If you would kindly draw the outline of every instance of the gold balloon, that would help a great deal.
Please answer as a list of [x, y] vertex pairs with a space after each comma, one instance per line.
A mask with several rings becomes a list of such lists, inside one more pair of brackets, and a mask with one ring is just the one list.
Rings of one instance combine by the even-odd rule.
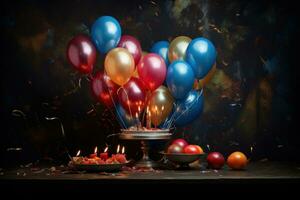
[[169, 90], [165, 86], [161, 86], [155, 90], [151, 95], [150, 99], [149, 100], [149, 109], [151, 113], [151, 122], [156, 126], [157, 126], [167, 118], [172, 110], [173, 106], [174, 99]]
[[123, 85], [128, 81], [134, 72], [135, 68], [135, 65], [134, 60], [132, 56], [127, 49], [123, 48], [115, 48], [110, 51], [109, 52], [106, 56], [104, 64], [105, 70], [108, 76], [117, 84], [122, 86]]
[[173, 40], [171, 42], [169, 47], [168, 56], [170, 63], [171, 63], [176, 60], [183, 60], [185, 57], [186, 51], [189, 44], [191, 40], [192, 39], [186, 36], [180, 36], [178, 37], [177, 37]]
[[215, 73], [217, 70], [216, 65], [216, 61], [212, 68], [204, 78], [199, 80], [200, 81], [196, 80], [195, 79], [194, 88], [194, 89], [199, 90], [203, 88], [206, 84], [210, 82], [210, 81], [213, 77]]

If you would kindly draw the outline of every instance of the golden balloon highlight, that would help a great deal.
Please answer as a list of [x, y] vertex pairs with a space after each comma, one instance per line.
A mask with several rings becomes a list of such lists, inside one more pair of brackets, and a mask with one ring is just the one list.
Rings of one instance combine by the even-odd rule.
[[135, 70], [135, 65], [134, 60], [132, 56], [127, 49], [123, 48], [114, 48], [113, 50], [109, 51], [109, 52], [106, 56], [104, 63], [105, 70], [108, 76], [117, 84], [121, 86], [125, 84], [130, 78], [133, 74]]
[[173, 40], [171, 42], [169, 47], [168, 56], [170, 63], [171, 63], [176, 60], [184, 60], [186, 52], [188, 46], [192, 39], [186, 36], [180, 36], [178, 37], [177, 37]]
[[149, 100], [149, 104], [148, 104], [150, 112], [151, 112], [151, 122], [156, 126], [157, 126], [163, 122], [169, 115], [172, 110], [174, 101], [174, 99], [168, 89], [164, 86], [161, 86], [154, 91], [153, 92]]

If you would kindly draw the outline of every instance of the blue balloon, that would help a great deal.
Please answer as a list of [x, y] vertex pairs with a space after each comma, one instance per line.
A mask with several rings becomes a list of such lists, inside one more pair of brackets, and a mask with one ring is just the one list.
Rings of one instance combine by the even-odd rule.
[[193, 70], [190, 65], [186, 62], [184, 61], [179, 60], [172, 62], [168, 68], [166, 80], [168, 88], [175, 99], [181, 99], [185, 98], [191, 89], [193, 88], [194, 80], [195, 79]]
[[216, 60], [216, 56], [217, 56], [216, 50], [212, 42], [205, 38], [199, 37], [200, 38], [193, 39], [189, 44], [186, 53], [186, 61], [190, 64], [194, 71], [196, 78], [202, 79], [210, 70], [214, 64]]
[[203, 111], [204, 103], [203, 90], [200, 91], [192, 90], [184, 100], [177, 102], [177, 104], [176, 108], [174, 112], [174, 122], [175, 126], [180, 127], [187, 125], [201, 115]]
[[136, 124], [136, 120], [132, 117], [131, 116], [131, 115], [127, 113], [125, 109], [119, 104], [117, 104], [116, 107], [116, 115], [117, 117], [119, 122], [120, 122], [123, 127], [123, 128], [127, 128]]
[[96, 20], [92, 26], [91, 33], [92, 39], [94, 43], [98, 50], [102, 53], [106, 53], [112, 49], [116, 47], [120, 40], [121, 36], [121, 28], [119, 22], [114, 18], [110, 16], [102, 16]]
[[159, 41], [155, 43], [152, 47], [150, 51], [150, 52], [155, 53], [159, 55], [164, 59], [166, 66], [170, 65], [169, 64], [168, 54], [169, 42], [165, 41]]

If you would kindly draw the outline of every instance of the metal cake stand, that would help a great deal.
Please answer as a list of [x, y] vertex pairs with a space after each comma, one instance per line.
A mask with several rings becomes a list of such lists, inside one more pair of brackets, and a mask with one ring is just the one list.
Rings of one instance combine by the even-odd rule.
[[142, 156], [141, 160], [137, 161], [135, 165], [136, 167], [145, 168], [155, 168], [159, 167], [159, 163], [158, 163], [154, 161], [149, 158], [149, 141], [165, 140], [169, 140], [170, 139], [172, 134], [171, 133], [170, 134], [168, 129], [164, 130], [131, 130], [123, 129], [121, 133], [119, 134], [119, 138], [123, 140], [130, 140], [141, 141], [141, 149], [143, 153], [143, 158]]

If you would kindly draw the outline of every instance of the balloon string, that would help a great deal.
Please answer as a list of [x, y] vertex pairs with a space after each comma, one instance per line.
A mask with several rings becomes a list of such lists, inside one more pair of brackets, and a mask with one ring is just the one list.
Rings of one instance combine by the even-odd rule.
[[[175, 109], [175, 113], [174, 111], [171, 117], [168, 121], [167, 124], [167, 128], [169, 129], [171, 127], [173, 120], [175, 116], [176, 111]], [[176, 110], [177, 108], [177, 106], [175, 102], [174, 101], [174, 106]]]
[[133, 119], [133, 117], [131, 109], [129, 97], [127, 92], [123, 87], [122, 85], [117, 91], [117, 95], [120, 95], [118, 94], [120, 89], [124, 89], [123, 90], [127, 98], [127, 104], [129, 108], [131, 119], [132, 121]]
[[[118, 111], [119, 110], [115, 108], [116, 111], [118, 116], [119, 116], [119, 118], [117, 117], [111, 108], [108, 108], [111, 113], [118, 122], [121, 127], [126, 129], [127, 127], [125, 123], [121, 117]], [[120, 121], [119, 119], [120, 117]]]
[[90, 74], [89, 74], [85, 76], [85, 78], [88, 82], [92, 82], [90, 81], [93, 80], [93, 76]]
[[190, 110], [190, 109], [197, 101], [201, 96], [203, 92], [203, 89], [201, 89], [200, 94], [197, 98], [198, 99], [194, 102], [188, 107], [184, 110], [185, 111], [181, 113], [171, 124], [174, 123], [183, 115], [188, 111]]
[[[116, 111], [118, 116], [119, 116], [119, 120], [118, 118], [116, 118], [119, 123], [120, 124], [122, 128], [127, 128], [126, 124], [125, 123], [122, 118], [122, 117], [119, 112], [117, 108], [116, 104], [109, 88], [105, 83], [105, 86], [109, 92], [110, 97], [113, 103], [113, 105]], [[109, 110], [113, 113], [111, 109]], [[105, 71], [104, 73], [106, 74]]]
[[118, 117], [119, 115], [119, 119], [117, 119], [117, 120], [121, 126], [122, 128], [126, 128], [127, 130], [127, 127], [125, 123], [122, 118], [122, 117], [119, 112], [117, 108], [116, 104], [113, 97], [112, 97], [110, 89], [108, 87], [109, 94], [112, 101], [115, 109], [117, 113]]
[[[145, 116], [146, 110], [147, 112], [147, 108], [148, 106], [148, 110], [149, 109], [148, 105], [149, 107], [149, 100], [148, 102], [149, 98], [150, 94], [151, 96], [151, 92], [149, 91], [147, 91], [146, 100], [145, 101], [147, 102], [145, 102], [147, 106], [146, 106], [146, 109], [144, 109], [142, 119], [142, 123], [144, 124]], [[147, 116], [146, 117], [147, 119]], [[147, 121], [146, 122], [147, 124]]]

